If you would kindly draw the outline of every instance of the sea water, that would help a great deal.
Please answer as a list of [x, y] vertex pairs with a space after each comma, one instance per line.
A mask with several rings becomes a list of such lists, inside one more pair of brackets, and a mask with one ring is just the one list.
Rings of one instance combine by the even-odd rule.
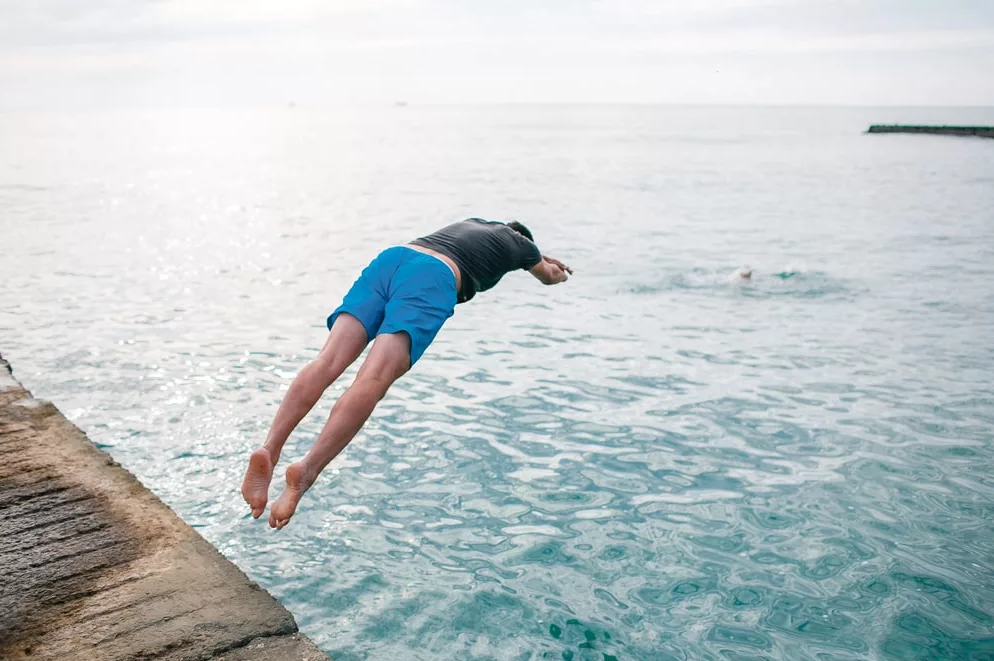
[[[389, 659], [725, 660], [994, 659], [994, 140], [862, 133], [871, 122], [993, 124], [991, 109], [575, 107], [407, 107], [401, 108], [296, 108], [0, 114], [0, 349], [24, 384], [62, 410], [226, 555], [291, 609], [303, 630], [338, 661]], [[307, 494], [291, 524], [278, 534], [250, 516], [238, 493], [248, 454], [261, 443], [288, 384], [326, 340], [325, 321], [359, 271], [378, 251], [467, 216], [523, 221], [544, 251], [575, 267], [569, 283], [549, 288], [520, 272], [458, 309], [422, 361], [392, 389], [367, 426]], [[332, 388], [287, 444], [283, 466], [305, 453], [355, 369]]]

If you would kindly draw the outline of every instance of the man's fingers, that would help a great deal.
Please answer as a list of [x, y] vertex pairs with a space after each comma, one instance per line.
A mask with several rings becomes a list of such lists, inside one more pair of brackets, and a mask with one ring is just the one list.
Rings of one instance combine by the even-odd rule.
[[543, 256], [544, 260], [558, 267], [564, 271], [572, 275], [573, 272], [571, 268], [559, 260], [551, 257]]

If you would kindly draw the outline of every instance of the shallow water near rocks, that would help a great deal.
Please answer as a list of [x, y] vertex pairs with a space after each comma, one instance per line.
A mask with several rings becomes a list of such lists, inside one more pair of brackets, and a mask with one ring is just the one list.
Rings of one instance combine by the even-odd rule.
[[[410, 108], [6, 114], [0, 124], [0, 349], [28, 388], [54, 403], [237, 564], [292, 609], [303, 631], [337, 659], [804, 660], [994, 658], [994, 380], [994, 140], [861, 134], [870, 122], [992, 124], [986, 109], [710, 109], [631, 107]], [[458, 310], [420, 364], [393, 389], [364, 431], [320, 479], [289, 526], [278, 534], [250, 518], [237, 493], [248, 453], [261, 442], [289, 381], [324, 343], [324, 319], [375, 252], [465, 216], [522, 220], [545, 251], [576, 267], [572, 281], [550, 289], [519, 273]], [[287, 460], [304, 453], [354, 369], [326, 397], [286, 446]], [[744, 264], [755, 271], [749, 282], [735, 276]]]

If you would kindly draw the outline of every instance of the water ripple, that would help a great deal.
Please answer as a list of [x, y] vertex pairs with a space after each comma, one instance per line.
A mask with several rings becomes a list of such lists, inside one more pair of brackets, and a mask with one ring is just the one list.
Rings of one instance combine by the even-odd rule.
[[[816, 124], [831, 137], [777, 128], [794, 117], [714, 110], [719, 122], [681, 115], [679, 128], [646, 111], [570, 109], [542, 121], [540, 111], [426, 110], [397, 113], [143, 113], [36, 120], [5, 115], [0, 140], [23, 160], [0, 159], [0, 227], [16, 247], [0, 260], [0, 347], [28, 386], [63, 410], [242, 568], [291, 607], [303, 629], [339, 661], [371, 658], [510, 660], [913, 660], [994, 658], [994, 477], [993, 317], [989, 150], [971, 141], [934, 141], [926, 157], [897, 141], [865, 142], [848, 111], [828, 112]], [[518, 190], [515, 214], [530, 219], [543, 246], [574, 261], [578, 275], [562, 288], [541, 288], [520, 274], [458, 311], [423, 361], [393, 389], [358, 439], [325, 472], [289, 527], [277, 535], [248, 518], [237, 492], [247, 452], [261, 441], [289, 383], [324, 342], [323, 320], [364, 262], [381, 247], [427, 231], [440, 217], [508, 212], [501, 190]], [[352, 367], [291, 438], [284, 456], [298, 458], [316, 438], [334, 400], [356, 374]], [[728, 121], [755, 122], [745, 142], [728, 135]], [[935, 186], [908, 188], [925, 166], [937, 168]], [[748, 282], [736, 276], [744, 263], [754, 268]], [[59, 155], [38, 147], [58, 139]]]

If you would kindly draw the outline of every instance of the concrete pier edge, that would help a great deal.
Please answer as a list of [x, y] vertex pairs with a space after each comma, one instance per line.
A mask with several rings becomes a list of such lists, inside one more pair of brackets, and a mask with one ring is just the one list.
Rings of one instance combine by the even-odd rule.
[[186, 661], [220, 659], [232, 661], [280, 660], [327, 661], [328, 657], [299, 632], [292, 616], [277, 600], [252, 581], [112, 458], [95, 446], [50, 403], [37, 400], [13, 377], [9, 364], [0, 356], [0, 476], [0, 660], [56, 660], [92, 661], [145, 660]]
[[897, 125], [875, 124], [868, 128], [867, 133], [921, 133], [926, 134], [994, 138], [994, 126], [966, 126], [944, 125]]

